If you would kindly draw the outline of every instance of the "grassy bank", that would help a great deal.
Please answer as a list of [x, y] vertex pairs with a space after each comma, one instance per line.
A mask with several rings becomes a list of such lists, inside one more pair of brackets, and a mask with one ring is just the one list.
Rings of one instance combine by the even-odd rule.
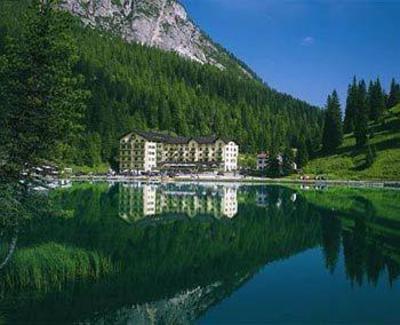
[[327, 155], [322, 155], [313, 160], [304, 168], [304, 172], [311, 175], [324, 174], [333, 179], [372, 180], [400, 180], [400, 104], [387, 113], [382, 121], [378, 123], [370, 123], [370, 130], [372, 137], [369, 142], [376, 150], [376, 158], [372, 165], [368, 167], [365, 164], [367, 148], [360, 149], [356, 149], [355, 144], [355, 139], [353, 134], [346, 134], [343, 145], [339, 148], [335, 154]]
[[71, 166], [66, 166], [71, 168], [74, 175], [80, 175], [78, 174], [84, 175], [88, 175], [92, 174], [96, 175], [103, 174], [107, 174], [110, 168], [109, 164], [105, 163], [95, 166], [92, 167], [88, 166], [75, 166], [77, 165]]
[[74, 247], [69, 247], [58, 243], [50, 242], [37, 246], [25, 248], [17, 250], [13, 258], [10, 266], [3, 275], [2, 283], [0, 285], [0, 297], [10, 288], [17, 289], [36, 289], [45, 291], [54, 288], [61, 288], [61, 285], [68, 281], [89, 280], [96, 280], [107, 274], [111, 273], [115, 271], [115, 266], [111, 263], [110, 259], [105, 257], [98, 253]]

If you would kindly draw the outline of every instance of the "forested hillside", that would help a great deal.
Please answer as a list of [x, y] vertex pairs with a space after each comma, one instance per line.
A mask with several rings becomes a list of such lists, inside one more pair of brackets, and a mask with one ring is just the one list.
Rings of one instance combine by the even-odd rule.
[[[274, 150], [305, 143], [310, 151], [319, 146], [323, 115], [322, 111], [290, 96], [278, 92], [255, 80], [247, 79], [229, 71], [222, 71], [209, 65], [202, 65], [182, 58], [175, 54], [135, 44], [128, 44], [116, 37], [88, 28], [83, 28], [78, 20], [73, 20], [74, 27], [73, 31], [79, 50], [79, 63], [76, 69], [76, 74], [82, 74], [85, 80], [85, 86], [91, 93], [85, 117], [85, 127], [80, 143], [76, 143], [68, 150], [64, 150], [60, 159], [68, 163], [93, 166], [105, 162], [115, 163], [119, 135], [133, 128], [168, 130], [183, 135], [200, 135], [215, 134], [233, 137], [241, 144], [241, 150], [245, 152], [255, 152], [259, 150]], [[0, 52], [4, 51], [7, 33], [17, 35], [21, 25], [21, 16], [27, 8], [27, 1], [0, 1]]]

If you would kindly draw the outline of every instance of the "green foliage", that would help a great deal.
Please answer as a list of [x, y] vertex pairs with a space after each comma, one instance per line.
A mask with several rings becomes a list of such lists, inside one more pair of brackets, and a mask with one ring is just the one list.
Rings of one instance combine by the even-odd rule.
[[71, 21], [68, 16], [51, 8], [53, 0], [40, 5], [41, 1], [35, 0], [21, 19], [19, 33], [11, 36], [6, 44], [0, 71], [0, 99], [1, 123], [0, 128], [4, 131], [0, 134], [3, 157], [5, 164], [3, 171], [8, 175], [17, 175], [27, 164], [32, 165], [43, 159], [51, 159], [58, 144], [65, 143], [72, 143], [75, 139], [76, 134], [81, 130], [80, 119], [84, 112], [85, 93], [82, 89], [81, 77], [74, 73], [73, 69], [78, 60], [77, 48], [71, 33]]
[[335, 268], [340, 247], [339, 243], [342, 242], [344, 254], [345, 268], [349, 279], [355, 284], [361, 285], [366, 278], [369, 283], [376, 285], [384, 269], [388, 274], [388, 280], [390, 284], [399, 274], [400, 252], [394, 238], [399, 238], [400, 234], [398, 230], [399, 215], [397, 202], [400, 202], [399, 191], [376, 189], [358, 189], [343, 187], [336, 187], [323, 191], [302, 191], [302, 196], [306, 198], [308, 202], [318, 208], [325, 215], [321, 221], [322, 243], [327, 266], [332, 272]]
[[348, 88], [345, 113], [344, 126], [344, 132], [347, 133], [353, 132], [356, 116], [357, 105], [356, 101], [357, 91], [358, 90], [357, 81], [356, 77], [353, 77], [353, 82]]
[[105, 163], [95, 165], [91, 166], [87, 165], [70, 165], [68, 166], [72, 168], [74, 174], [81, 174], [88, 175], [93, 174], [97, 175], [102, 174], [107, 174], [111, 166]]
[[[368, 88], [368, 93], [366, 90], [366, 85], [363, 79], [358, 84], [356, 78], [354, 77], [353, 82], [348, 89], [348, 95], [346, 105], [346, 110], [344, 122], [344, 131], [347, 133], [354, 131], [358, 147], [362, 147], [367, 143], [368, 135], [368, 121], [379, 121], [385, 110], [385, 103], [386, 95], [381, 85], [379, 78], [375, 81], [371, 81]], [[391, 94], [388, 101], [393, 102], [393, 104], [390, 108], [396, 105], [396, 99], [397, 85], [393, 79], [391, 87]]]
[[[378, 121], [379, 119], [383, 114], [385, 110], [385, 100], [386, 96], [383, 89], [382, 88], [379, 78], [374, 82], [370, 82], [369, 89], [368, 89], [369, 111], [369, 119], [371, 120]], [[395, 106], [394, 104], [392, 107]]]
[[304, 138], [301, 138], [298, 144], [296, 159], [296, 164], [297, 162], [298, 167], [302, 168], [305, 167], [309, 160], [309, 154], [305, 142]]
[[280, 162], [280, 157], [278, 157], [278, 154], [270, 153], [269, 157], [267, 162], [266, 175], [271, 178], [278, 178], [284, 176], [282, 165], [281, 160]]
[[86, 153], [86, 158], [84, 162], [83, 162], [85, 166], [93, 167], [101, 165], [102, 161], [101, 154], [101, 138], [99, 134], [97, 133], [90, 133], [92, 134], [87, 134], [82, 145], [83, 148], [85, 148], [84, 153]]
[[0, 289], [11, 288], [15, 290], [28, 289], [34, 289], [44, 291], [56, 288], [61, 289], [59, 284], [63, 282], [97, 279], [110, 273], [117, 271], [109, 259], [102, 256], [95, 252], [92, 252], [51, 242], [41, 245], [18, 250], [12, 260], [10, 266], [14, 272], [7, 272], [3, 278]]
[[370, 145], [368, 142], [366, 157], [365, 162], [365, 167], [367, 168], [372, 166], [377, 156], [375, 147]]
[[310, 161], [306, 167], [305, 172], [311, 174], [327, 174], [330, 178], [345, 179], [370, 179], [393, 180], [400, 180], [400, 106], [398, 106], [384, 113], [382, 122], [370, 124], [368, 132], [375, 134], [368, 142], [373, 152], [376, 151], [376, 158], [371, 166], [365, 168], [365, 163], [368, 152], [368, 146], [358, 149], [356, 145], [356, 140], [353, 134], [349, 134], [345, 135], [343, 144], [337, 149], [336, 153], [330, 154], [321, 153], [321, 155]]
[[292, 148], [286, 148], [282, 155], [282, 172], [283, 176], [287, 176], [293, 173], [293, 164], [295, 161], [295, 156]]
[[1, 209], [0, 218], [0, 226], [5, 226], [21, 224], [28, 220], [41, 215], [51, 209], [49, 205], [46, 197], [35, 193], [26, 191], [24, 184], [14, 183], [10, 183], [2, 181], [0, 184], [0, 205]]
[[354, 101], [355, 105], [354, 130], [354, 134], [356, 141], [357, 147], [361, 148], [367, 143], [368, 137], [368, 120], [369, 116], [367, 98], [367, 94], [365, 82], [362, 80], [358, 85], [355, 95]]
[[[46, 314], [48, 322], [57, 323], [68, 321], [72, 323], [80, 322], [92, 315], [104, 310], [119, 310], [121, 306], [143, 304], [173, 297], [182, 292], [187, 292], [199, 287], [206, 288], [215, 283], [222, 283], [207, 292], [207, 300], [216, 301], [228, 295], [264, 265], [293, 255], [308, 248], [316, 246], [320, 238], [318, 219], [312, 218], [305, 204], [296, 206], [291, 202], [279, 209], [274, 203], [266, 209], [255, 206], [256, 191], [252, 189], [241, 193], [239, 218], [219, 220], [206, 215], [197, 215], [192, 218], [174, 213], [160, 215], [156, 218], [144, 218], [143, 223], [128, 225], [118, 217], [119, 201], [118, 191], [122, 184], [109, 188], [108, 184], [80, 184], [66, 190], [58, 190], [49, 194], [61, 211], [71, 211], [70, 217], [50, 217], [34, 220], [29, 224], [21, 237], [13, 263], [1, 274], [8, 280], [0, 282], [0, 291], [8, 322], [21, 323], [28, 317], [31, 323], [42, 323]], [[273, 187], [269, 192], [270, 202], [288, 201], [292, 192]], [[201, 192], [203, 188], [195, 188]], [[141, 194], [139, 189], [133, 189]]]
[[252, 169], [250, 170], [255, 170], [257, 165], [257, 160], [254, 154], [240, 154], [239, 159], [239, 165], [241, 168]]
[[[329, 132], [325, 126], [323, 141], [325, 150], [318, 155], [305, 170], [314, 174], [327, 173], [332, 177], [349, 178], [399, 179], [400, 175], [398, 171], [398, 160], [400, 156], [400, 148], [398, 131], [400, 121], [397, 107], [387, 111], [384, 104], [386, 96], [379, 79], [371, 81], [367, 93], [365, 81], [361, 80], [359, 83], [354, 76], [353, 83], [349, 85], [344, 123], [344, 129], [347, 133], [343, 146], [337, 147], [332, 146], [332, 149], [328, 150], [331, 134], [335, 134], [333, 128]], [[393, 79], [391, 87], [391, 101], [396, 97], [397, 85]]]
[[[112, 310], [120, 311], [123, 306], [150, 306], [155, 302], [169, 300], [204, 287], [205, 298], [194, 304], [185, 304], [196, 318], [203, 315], [206, 308], [229, 296], [262, 268], [312, 248], [322, 249], [327, 269], [332, 272], [346, 272], [341, 278], [358, 283], [363, 278], [375, 285], [378, 278], [382, 281], [395, 281], [399, 276], [400, 252], [397, 244], [400, 234], [398, 230], [399, 191], [340, 188], [330, 188], [323, 191], [297, 191], [278, 186], [262, 187], [243, 186], [239, 192], [239, 213], [234, 219], [214, 219], [207, 215], [188, 216], [174, 213], [143, 217], [142, 221], [131, 225], [118, 218], [120, 184], [111, 188], [106, 184], [78, 184], [69, 189], [51, 192], [50, 196], [62, 211], [70, 211], [70, 218], [52, 217], [34, 221], [22, 230], [14, 260], [2, 274], [4, 281], [0, 282], [0, 290], [5, 321], [9, 323], [78, 323], [91, 321], [98, 315], [108, 314]], [[266, 206], [258, 206], [259, 193], [267, 198]], [[134, 198], [142, 194], [140, 188], [132, 188]], [[336, 268], [339, 258], [344, 260], [345, 268]], [[204, 187], [190, 187], [194, 191], [203, 193]], [[104, 323], [111, 323], [113, 314]]]
[[339, 99], [336, 91], [334, 91], [331, 96], [328, 96], [326, 113], [325, 116], [325, 122], [323, 132], [322, 143], [322, 147], [325, 152], [334, 152], [339, 145], [343, 142], [343, 132], [341, 111]]
[[390, 90], [387, 102], [387, 108], [389, 108], [389, 109], [397, 105], [398, 104], [400, 104], [400, 85], [394, 80], [396, 79], [392, 79]]
[[[108, 162], [114, 165], [118, 152], [118, 140], [120, 135], [134, 128], [167, 130], [182, 135], [201, 135], [214, 134], [232, 137], [240, 143], [242, 152], [253, 153], [275, 147], [283, 147], [294, 146], [293, 141], [303, 133], [308, 143], [320, 135], [323, 115], [319, 109], [311, 106], [288, 95], [279, 93], [255, 79], [246, 78], [230, 69], [223, 71], [209, 65], [202, 65], [183, 59], [176, 54], [125, 42], [108, 34], [86, 28], [77, 23], [74, 25], [74, 37], [79, 46], [79, 63], [75, 71], [85, 77], [85, 86], [92, 94], [84, 121], [86, 129], [83, 140], [73, 146], [74, 151], [63, 158], [77, 164], [96, 164], [101, 156], [101, 162]], [[2, 3], [0, 7], [0, 24], [17, 30], [19, 25], [8, 17], [7, 7]], [[96, 137], [96, 145], [87, 146], [87, 138], [96, 134], [100, 136], [100, 143]], [[18, 7], [11, 12], [14, 17], [20, 14]]]

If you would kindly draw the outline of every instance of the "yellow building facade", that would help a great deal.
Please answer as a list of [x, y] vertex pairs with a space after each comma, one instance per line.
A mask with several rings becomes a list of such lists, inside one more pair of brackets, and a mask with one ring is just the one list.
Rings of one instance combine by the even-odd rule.
[[164, 169], [182, 169], [187, 168], [195, 170], [199, 168], [206, 168], [228, 172], [232, 172], [238, 169], [239, 146], [232, 140], [215, 136], [191, 138], [189, 137], [177, 137], [155, 132], [146, 132], [137, 130], [123, 136], [120, 140], [120, 172], [147, 172]]

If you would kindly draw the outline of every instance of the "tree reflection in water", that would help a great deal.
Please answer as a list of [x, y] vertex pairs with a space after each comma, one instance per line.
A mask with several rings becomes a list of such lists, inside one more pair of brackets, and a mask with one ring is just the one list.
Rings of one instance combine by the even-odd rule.
[[[195, 321], [212, 306], [225, 299], [268, 264], [285, 259], [311, 248], [322, 246], [326, 268], [334, 273], [340, 256], [344, 255], [347, 277], [355, 284], [362, 286], [365, 280], [376, 284], [386, 269], [391, 283], [399, 276], [399, 224], [393, 216], [393, 211], [384, 212], [371, 192], [350, 191], [342, 194], [329, 190], [323, 192], [305, 191], [277, 186], [221, 186], [117, 184], [111, 187], [107, 184], [83, 184], [51, 193], [51, 199], [62, 214], [35, 218], [23, 229], [15, 256], [3, 271], [0, 289], [2, 299], [1, 306], [8, 322], [28, 321], [33, 322], [142, 322], [151, 320], [163, 323], [185, 323]], [[340, 205], [331, 206], [332, 198], [340, 196]]]

